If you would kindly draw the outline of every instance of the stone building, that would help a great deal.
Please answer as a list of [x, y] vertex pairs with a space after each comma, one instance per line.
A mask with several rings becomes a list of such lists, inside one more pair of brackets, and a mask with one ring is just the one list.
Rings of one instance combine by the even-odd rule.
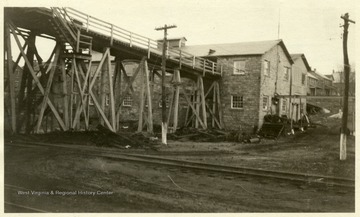
[[[292, 66], [294, 62], [285, 45], [282, 40], [274, 40], [270, 41], [250, 42], [239, 43], [187, 46], [181, 48], [185, 51], [217, 62], [232, 66], [223, 68], [223, 75], [221, 81], [221, 92], [223, 117], [225, 128], [234, 130], [241, 129], [257, 129], [262, 126], [264, 116], [268, 114], [291, 117], [298, 119], [300, 115], [300, 100], [302, 97], [301, 107], [301, 111], [305, 110], [306, 103], [304, 91], [306, 86], [302, 79], [304, 73], [306, 81], [306, 72], [309, 68], [305, 58], [300, 58], [299, 63], [296, 64], [295, 75], [292, 72]], [[296, 95], [291, 94], [291, 90], [295, 91]]]

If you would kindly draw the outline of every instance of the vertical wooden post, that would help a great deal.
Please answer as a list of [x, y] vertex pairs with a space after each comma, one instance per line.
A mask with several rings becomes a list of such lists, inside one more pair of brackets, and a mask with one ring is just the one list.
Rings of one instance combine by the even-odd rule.
[[11, 46], [10, 31], [8, 25], [9, 24], [5, 24], [5, 35], [6, 51], [7, 57], [6, 55], [7, 61], [7, 68], [9, 84], [10, 99], [11, 109], [11, 121], [12, 133], [15, 133], [16, 131], [16, 112], [15, 91], [14, 84], [15, 80], [13, 70], [13, 64]]
[[201, 100], [202, 116], [205, 130], [207, 127], [207, 118], [206, 107], [205, 98], [204, 87], [203, 78], [200, 76], [198, 77], [199, 79], [200, 92]]
[[75, 65], [74, 64], [76, 63], [72, 62], [72, 66], [70, 72], [71, 72], [70, 89], [70, 125], [72, 128], [73, 124], [73, 112], [74, 96], [74, 69]]
[[217, 103], [218, 111], [220, 126], [223, 128], [224, 127], [222, 115], [222, 108], [221, 101], [220, 92], [219, 81], [217, 81], [216, 84], [215, 88], [216, 87]]
[[65, 65], [65, 60], [66, 59], [62, 58], [60, 60], [60, 65], [62, 77], [62, 83], [63, 101], [63, 117], [66, 128], [69, 129], [69, 110], [68, 103], [69, 105], [68, 96], [67, 83], [67, 79]]
[[146, 91], [147, 100], [148, 108], [148, 119], [147, 132], [149, 133], [153, 133], [153, 123], [152, 106], [152, 94], [150, 86], [150, 82], [149, 75], [148, 64], [146, 60], [144, 64], [145, 73]]
[[178, 118], [179, 108], [179, 104], [180, 86], [181, 79], [180, 77], [180, 73], [179, 69], [175, 69], [174, 74], [175, 82], [175, 93], [174, 108], [173, 125], [173, 132], [176, 132], [178, 124]]
[[122, 64], [118, 56], [115, 59], [116, 64], [114, 78], [114, 83], [113, 81], [114, 89], [114, 97], [115, 107], [116, 123], [116, 127], [115, 131], [119, 131], [120, 127], [119, 126], [120, 117], [117, 113], [116, 115], [116, 108], [120, 107], [119, 106], [119, 102], [118, 100], [121, 94], [122, 73], [122, 68], [121, 66]]
[[144, 82], [145, 78], [145, 73], [144, 66], [142, 66], [141, 73], [140, 72], [141, 78], [141, 84], [140, 95], [139, 112], [138, 111], [139, 115], [138, 126], [137, 132], [142, 132], [143, 126], [143, 121], [144, 103], [144, 94], [145, 86]]
[[[200, 105], [201, 101], [200, 96], [200, 84], [199, 77], [198, 75], [196, 86], [196, 107], [195, 105], [197, 115], [201, 114], [200, 113]], [[199, 122], [197, 118], [195, 121], [195, 128], [198, 128], [199, 126]]]
[[[215, 116], [216, 114], [216, 95], [217, 93], [216, 84], [213, 89], [213, 95], [212, 106], [212, 110]], [[215, 127], [215, 118], [213, 115], [212, 120], [212, 127]]]
[[[175, 93], [176, 92], [172, 90], [171, 93], [171, 99], [168, 101], [170, 102], [169, 109], [167, 117], [167, 123], [166, 121], [168, 128], [169, 129], [170, 125], [170, 121], [173, 108], [174, 101], [175, 97], [174, 98]], [[171, 131], [167, 131], [169, 132]]]
[[75, 113], [74, 120], [72, 126], [74, 129], [79, 130], [80, 128], [80, 121], [81, 103], [82, 102], [81, 95], [81, 90], [79, 87], [79, 86], [78, 82], [79, 82], [79, 78], [77, 68], [77, 61], [74, 57], [72, 60], [74, 73], [76, 81], [75, 83], [77, 83], [78, 85], [72, 88], [77, 89], [77, 92], [74, 93], [74, 97], [76, 106], [75, 109]]
[[107, 49], [109, 49], [108, 56], [108, 70], [109, 88], [109, 93], [110, 109], [110, 113], [113, 129], [116, 130], [116, 122], [115, 105], [114, 95], [113, 80], [112, 75], [113, 75], [111, 63], [110, 48]]
[[[105, 110], [106, 104], [105, 106], [106, 100], [106, 73], [108, 70], [108, 66], [107, 64], [103, 64], [102, 67], [100, 80], [101, 94], [100, 96], [101, 108], [104, 112], [106, 115], [106, 108]], [[100, 121], [101, 125], [104, 125], [104, 121], [100, 116]], [[106, 55], [105, 58], [110, 58], [105, 54], [107, 53], [105, 50], [103, 55]]]

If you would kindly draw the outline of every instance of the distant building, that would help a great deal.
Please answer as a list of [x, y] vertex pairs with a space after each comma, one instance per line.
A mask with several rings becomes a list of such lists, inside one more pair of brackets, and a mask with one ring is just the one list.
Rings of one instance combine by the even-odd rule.
[[[340, 95], [340, 96], [344, 94], [344, 76], [342, 71], [334, 71], [333, 69], [333, 73], [330, 75], [326, 75], [333, 78], [333, 86], [335, 87], [336, 95]], [[351, 96], [355, 96], [355, 81], [356, 83], [355, 75], [355, 71], [351, 71], [349, 75], [349, 95]]]
[[308, 89], [307, 94], [311, 96], [331, 96], [336, 95], [336, 89], [333, 84], [333, 80], [331, 77], [327, 76], [321, 74], [316, 72], [316, 70], [312, 71], [308, 71]]

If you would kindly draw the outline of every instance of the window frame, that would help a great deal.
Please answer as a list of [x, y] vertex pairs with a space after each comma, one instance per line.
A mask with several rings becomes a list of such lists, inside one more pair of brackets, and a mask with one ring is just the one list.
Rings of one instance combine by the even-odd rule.
[[133, 99], [131, 95], [126, 95], [124, 98], [123, 103], [122, 101], [122, 106], [125, 107], [132, 107], [133, 101]]
[[287, 111], [287, 99], [283, 98], [282, 101], [281, 109], [282, 113], [286, 113]]
[[[233, 60], [233, 73], [231, 74], [236, 75], [245, 75], [246, 73], [246, 60]], [[234, 65], [238, 62], [243, 62], [244, 66], [242, 67], [244, 67], [242, 71], [241, 64], [240, 65], [240, 69], [238, 69], [239, 68]], [[240, 71], [241, 72], [237, 72], [237, 69]]]
[[302, 73], [302, 77], [300, 78], [302, 78], [301, 83], [302, 81], [302, 85], [305, 85], [306, 81], [306, 74]]
[[[268, 111], [269, 109], [269, 96], [263, 96], [262, 103], [262, 107], [263, 111]], [[264, 102], [265, 98], [266, 100], [266, 104]], [[266, 105], [266, 106], [265, 108], [264, 105]]]
[[[231, 109], [244, 109], [244, 96], [242, 95], [231, 95]], [[237, 103], [240, 103], [240, 107], [234, 107], [234, 97], [240, 97], [241, 101]]]
[[[263, 65], [264, 75], [266, 76], [270, 76], [270, 61], [268, 60], [264, 60]], [[268, 68], [265, 68], [265, 64], [267, 67]]]
[[287, 66], [284, 66], [284, 74], [283, 78], [285, 81], [289, 81], [290, 76], [291, 72], [290, 73], [291, 68]]
[[[169, 97], [166, 96], [165, 103], [166, 101], [166, 108], [169, 108], [170, 104], [170, 100]], [[159, 108], [162, 108], [162, 99], [159, 100], [159, 106], [158, 104]]]

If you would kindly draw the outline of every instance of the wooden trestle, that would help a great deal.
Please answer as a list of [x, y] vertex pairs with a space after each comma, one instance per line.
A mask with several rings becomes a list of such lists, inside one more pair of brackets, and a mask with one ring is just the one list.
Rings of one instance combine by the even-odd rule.
[[[158, 71], [148, 69], [150, 64], [155, 65], [149, 58], [150, 50], [140, 57], [140, 63], [132, 76], [128, 77], [122, 62], [124, 55], [115, 56], [115, 70], [112, 69], [111, 56], [120, 51], [113, 52], [114, 37], [107, 45], [102, 48], [102, 57], [94, 72], [91, 71], [92, 61], [91, 51], [94, 38], [88, 36], [80, 29], [76, 29], [65, 20], [61, 18], [62, 14], [57, 10], [53, 10], [54, 16], [54, 31], [59, 33], [55, 36], [45, 36], [35, 30], [29, 29], [25, 32], [17, 27], [10, 18], [5, 20], [5, 47], [6, 75], [4, 80], [5, 92], [5, 115], [13, 133], [39, 133], [52, 131], [58, 128], [63, 131], [74, 130], [88, 130], [90, 126], [90, 105], [94, 106], [98, 115], [99, 123], [114, 132], [121, 130], [119, 124], [124, 100], [127, 95], [135, 93], [133, 86], [136, 79], [140, 80], [139, 105], [138, 120], [138, 133], [144, 130], [153, 134], [153, 97], [154, 79], [149, 78], [156, 76], [161, 77]], [[179, 65], [168, 71], [172, 73], [172, 78], [170, 84], [171, 90], [167, 121], [170, 130], [175, 131], [179, 126], [179, 110], [181, 98], [188, 106], [184, 126], [190, 126], [206, 129], [210, 125], [214, 128], [223, 128], [221, 110], [219, 77], [208, 79], [206, 88], [204, 82], [204, 73], [193, 73], [188, 77], [186, 73], [182, 72], [184, 65], [180, 58]], [[47, 37], [56, 40], [56, 45], [45, 63], [37, 52], [36, 43], [36, 37]], [[15, 91], [15, 82], [20, 80], [15, 75], [15, 70], [21, 58], [26, 62], [22, 72], [20, 87]], [[20, 52], [19, 56], [13, 62], [11, 36], [12, 35]], [[189, 81], [183, 82], [181, 76], [192, 79], [192, 89], [189, 93]], [[49, 130], [48, 120], [57, 122], [57, 128], [52, 123]], [[95, 87], [100, 79], [100, 91], [94, 91]], [[109, 105], [106, 109], [107, 95], [109, 99]], [[127, 78], [121, 82], [122, 77]], [[119, 86], [125, 83], [125, 87]], [[212, 69], [214, 73], [214, 63]]]

